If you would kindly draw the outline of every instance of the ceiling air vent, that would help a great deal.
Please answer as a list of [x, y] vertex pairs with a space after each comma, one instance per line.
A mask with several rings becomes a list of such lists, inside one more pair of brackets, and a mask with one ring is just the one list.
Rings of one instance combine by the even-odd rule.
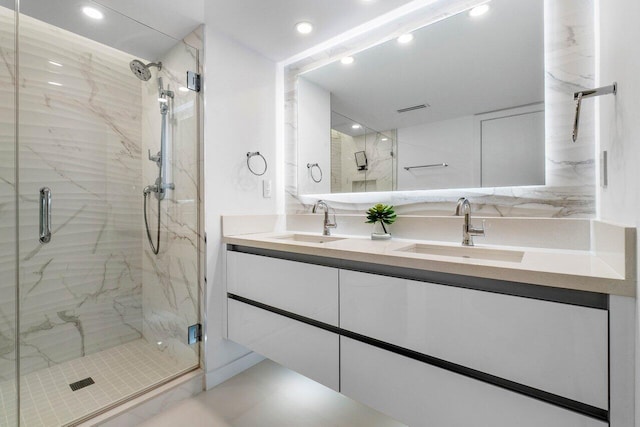
[[421, 104], [419, 105], [413, 106], [405, 108], [399, 109], [396, 111], [399, 113], [403, 113], [416, 110], [427, 108], [430, 105], [426, 104]]

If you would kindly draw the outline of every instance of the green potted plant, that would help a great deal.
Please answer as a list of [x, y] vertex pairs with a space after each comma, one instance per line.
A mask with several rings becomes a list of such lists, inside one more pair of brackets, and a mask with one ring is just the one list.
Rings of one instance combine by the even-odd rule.
[[377, 204], [366, 211], [366, 215], [367, 221], [364, 222], [374, 224], [374, 229], [371, 235], [372, 240], [381, 240], [390, 239], [391, 235], [388, 231], [386, 226], [394, 223], [397, 217], [395, 212], [393, 206], [381, 204]]

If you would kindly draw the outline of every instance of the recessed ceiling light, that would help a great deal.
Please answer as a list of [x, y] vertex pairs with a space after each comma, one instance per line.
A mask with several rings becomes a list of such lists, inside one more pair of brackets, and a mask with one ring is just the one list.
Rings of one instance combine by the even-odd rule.
[[384, 137], [386, 138], [382, 138], [381, 141], [388, 141], [388, 138]]
[[354, 62], [354, 58], [350, 56], [349, 56], [341, 58], [341, 62], [342, 64], [347, 65], [352, 64]]
[[296, 25], [296, 29], [299, 33], [304, 34], [308, 34], [312, 32], [313, 30], [313, 25], [309, 22], [304, 21], [306, 22], [301, 22], [297, 24]]
[[179, 87], [179, 91], [182, 92], [188, 92], [189, 90], [188, 88], [184, 87]]
[[414, 38], [413, 34], [409, 33], [405, 34], [404, 34], [398, 37], [397, 40], [399, 43], [404, 44], [411, 42]]
[[363, 127], [359, 124], [353, 124], [352, 127], [352, 129], [357, 130], [355, 129], [360, 129]]
[[55, 86], [63, 86], [62, 84], [57, 82], [49, 81], [48, 84]]
[[490, 6], [488, 4], [484, 4], [473, 8], [469, 11], [469, 16], [473, 17], [477, 17], [483, 15], [489, 11]]
[[99, 20], [103, 19], [104, 16], [102, 12], [95, 8], [91, 7], [83, 7], [82, 12], [87, 16], [93, 19]]
[[48, 63], [55, 66], [59, 67], [63, 67], [63, 64], [53, 61], [49, 60]]

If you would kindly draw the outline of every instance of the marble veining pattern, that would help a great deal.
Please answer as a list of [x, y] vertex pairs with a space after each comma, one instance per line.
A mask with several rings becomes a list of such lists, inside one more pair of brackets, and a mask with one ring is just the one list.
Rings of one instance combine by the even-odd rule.
[[[331, 129], [331, 175], [325, 178], [331, 180], [331, 189], [332, 193], [351, 192], [391, 191], [394, 189], [395, 173], [397, 166], [397, 160], [393, 154], [393, 140], [384, 141], [382, 136], [396, 134], [392, 131], [377, 133], [369, 133], [354, 137]], [[354, 152], [367, 150], [367, 170], [358, 170], [354, 156]]]
[[545, 0], [545, 73], [546, 185], [527, 187], [412, 191], [363, 195], [318, 194], [305, 196], [298, 193], [297, 170], [297, 103], [296, 76], [300, 73], [322, 66], [343, 56], [355, 53], [384, 40], [388, 40], [425, 24], [445, 18], [480, 2], [460, 0], [448, 2], [437, 2], [375, 30], [313, 56], [289, 65], [286, 70], [285, 95], [285, 169], [286, 210], [288, 214], [308, 212], [315, 199], [324, 199], [341, 212], [352, 213], [366, 210], [373, 203], [383, 202], [397, 205], [399, 213], [426, 214], [449, 213], [458, 197], [467, 195], [482, 215], [503, 216], [578, 217], [587, 218], [595, 216], [595, 183], [596, 179], [594, 103], [583, 103], [579, 142], [574, 144], [570, 138], [574, 111], [573, 93], [577, 90], [593, 87], [595, 73], [594, 46], [594, 4], [592, 0], [559, 2], [551, 0]]
[[[163, 67], [159, 74], [154, 69], [152, 78], [142, 86], [143, 111], [142, 134], [143, 152], [157, 153], [160, 148], [161, 117], [158, 104], [157, 74], [162, 77], [165, 88], [174, 92], [168, 120], [168, 157], [170, 161], [169, 180], [175, 184], [175, 190], [169, 190], [167, 196], [161, 203], [161, 231], [160, 252], [157, 256], [152, 253], [145, 234], [142, 250], [143, 286], [142, 296], [143, 316], [143, 335], [149, 342], [158, 343], [176, 360], [188, 360], [194, 365], [198, 365], [199, 345], [187, 346], [187, 327], [198, 322], [200, 312], [198, 291], [199, 275], [199, 232], [198, 228], [199, 170], [198, 121], [197, 95], [191, 91], [181, 91], [180, 87], [186, 86], [186, 70], [196, 70], [198, 66], [197, 50], [185, 42], [178, 42], [164, 57], [153, 59], [162, 61]], [[159, 172], [156, 164], [143, 157], [142, 162], [144, 185], [153, 184]], [[154, 242], [156, 238], [157, 201], [152, 195], [148, 216]]]
[[[172, 156], [173, 181], [180, 185], [174, 195], [168, 198], [163, 215], [164, 251], [160, 260], [151, 257], [143, 230], [142, 188], [150, 182], [148, 176], [155, 174], [146, 158], [146, 148], [158, 150], [159, 137], [148, 130], [159, 131], [159, 126], [147, 120], [159, 120], [156, 81], [145, 86], [129, 71], [129, 55], [23, 15], [20, 20], [20, 143], [16, 146], [13, 101], [15, 74], [10, 73], [15, 54], [5, 47], [0, 54], [0, 191], [0, 279], [0, 425], [14, 425], [16, 416], [16, 339], [20, 341], [21, 395], [24, 414], [28, 412], [32, 376], [132, 343], [144, 343], [151, 356], [163, 358], [166, 368], [157, 372], [162, 378], [198, 365], [199, 345], [186, 346], [187, 326], [199, 321], [202, 292], [199, 275], [200, 238], [198, 218], [200, 182], [199, 108], [197, 95], [178, 90], [184, 85], [185, 67], [198, 67], [196, 50], [181, 42], [162, 59], [167, 64], [164, 79], [177, 94], [171, 121], [171, 141], [181, 142]], [[15, 146], [20, 153], [20, 254], [20, 330], [16, 337], [15, 232]], [[51, 188], [53, 195], [53, 239], [48, 245], [38, 243], [38, 191], [43, 185]], [[0, 36], [3, 46], [13, 46], [13, 12], [0, 7]], [[112, 403], [102, 396], [96, 408]], [[191, 43], [202, 39], [195, 31]], [[130, 375], [123, 367], [121, 375]], [[27, 425], [39, 425], [35, 419]]]
[[[142, 337], [141, 200], [139, 195], [141, 191], [141, 109], [140, 83], [128, 69], [129, 55], [120, 52], [25, 16], [20, 17], [20, 195], [20, 308], [21, 376]], [[43, 185], [51, 188], [53, 196], [52, 220], [53, 236], [50, 244], [42, 245], [38, 240], [38, 192]]]

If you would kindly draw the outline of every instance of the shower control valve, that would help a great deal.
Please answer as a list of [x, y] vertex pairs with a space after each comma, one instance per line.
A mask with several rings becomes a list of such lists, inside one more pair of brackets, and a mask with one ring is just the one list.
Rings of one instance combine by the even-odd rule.
[[151, 155], [150, 148], [148, 151], [148, 159], [158, 164], [159, 167], [162, 160], [162, 156], [161, 152], [158, 152], [157, 155]]
[[152, 193], [158, 193], [159, 189], [157, 185], [149, 185], [144, 188], [143, 193], [146, 195]]

